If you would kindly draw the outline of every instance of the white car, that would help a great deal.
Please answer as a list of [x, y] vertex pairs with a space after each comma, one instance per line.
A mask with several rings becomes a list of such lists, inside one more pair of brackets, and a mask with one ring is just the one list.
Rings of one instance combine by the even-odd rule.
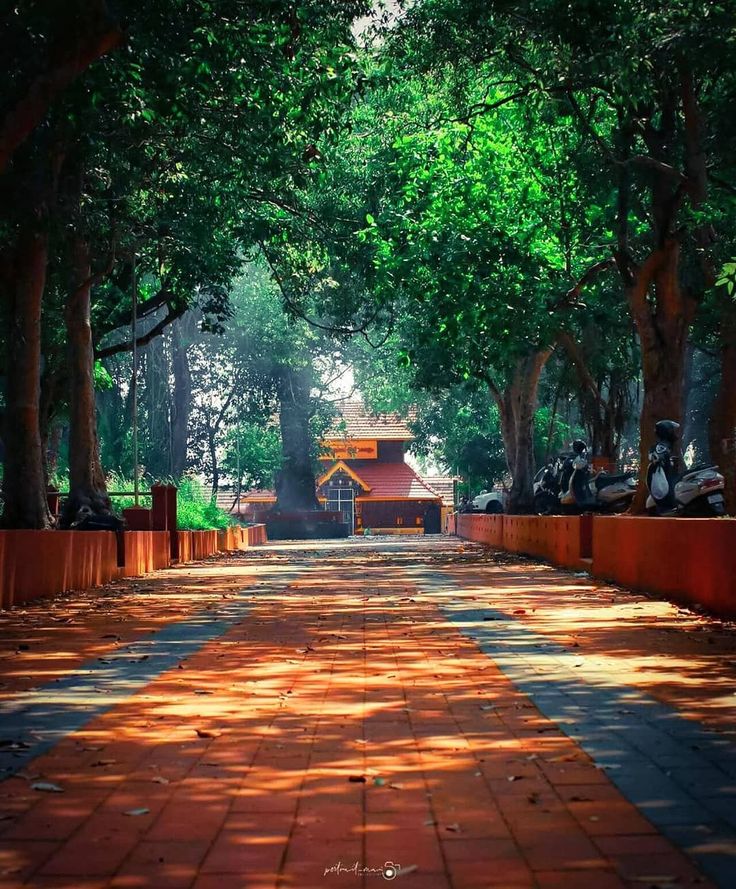
[[475, 497], [472, 502], [473, 511], [491, 514], [500, 514], [504, 512], [503, 493], [496, 491], [482, 491]]

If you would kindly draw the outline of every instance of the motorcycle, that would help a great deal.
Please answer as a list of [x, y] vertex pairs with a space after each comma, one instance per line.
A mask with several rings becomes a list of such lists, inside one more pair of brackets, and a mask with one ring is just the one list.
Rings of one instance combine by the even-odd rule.
[[560, 478], [560, 489], [559, 500], [565, 512], [597, 511], [602, 512], [621, 512], [629, 507], [636, 493], [637, 482], [632, 473], [612, 474], [602, 471], [592, 475], [586, 442], [577, 439], [572, 445], [573, 453], [565, 461]]
[[655, 424], [656, 442], [649, 452], [649, 465], [647, 471], [647, 487], [649, 491], [646, 506], [648, 514], [658, 516], [688, 516], [695, 517], [722, 516], [726, 514], [724, 496], [725, 481], [717, 466], [705, 464], [693, 467], [679, 476], [678, 467], [679, 458], [673, 453], [679, 434], [680, 424], [670, 420], [662, 420]]

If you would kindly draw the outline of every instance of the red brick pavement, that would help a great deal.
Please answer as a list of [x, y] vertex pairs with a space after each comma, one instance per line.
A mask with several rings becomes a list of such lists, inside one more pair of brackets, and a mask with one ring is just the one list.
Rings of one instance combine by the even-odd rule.
[[[462, 597], [498, 607], [536, 631], [573, 649], [592, 666], [596, 666], [678, 708], [683, 714], [736, 737], [736, 711], [733, 704], [736, 676], [736, 622], [720, 620], [670, 602], [616, 588], [584, 575], [576, 575], [531, 561], [502, 557], [500, 564], [479, 563], [473, 559], [452, 565], [453, 579], [466, 589]], [[478, 546], [462, 544], [459, 549], [477, 554]], [[487, 559], [495, 556], [487, 551]]]
[[[481, 651], [445, 620], [431, 600], [418, 595], [384, 554], [358, 548], [342, 566], [329, 563], [329, 552], [313, 549], [314, 563], [283, 595], [264, 594], [244, 621], [127, 700], [31, 763], [24, 774], [0, 783], [0, 886], [145, 889], [255, 889], [379, 886], [385, 882], [378, 872], [389, 861], [403, 868], [394, 885], [409, 889], [637, 889], [648, 886], [710, 887], [687, 858], [661, 837], [578, 747], [538, 712]], [[252, 571], [252, 557], [205, 569], [218, 596], [237, 572]], [[32, 779], [54, 782], [65, 792], [51, 795], [30, 789]], [[172, 577], [147, 579], [146, 586], [164, 585], [171, 596]], [[107, 626], [93, 621], [95, 635]]]

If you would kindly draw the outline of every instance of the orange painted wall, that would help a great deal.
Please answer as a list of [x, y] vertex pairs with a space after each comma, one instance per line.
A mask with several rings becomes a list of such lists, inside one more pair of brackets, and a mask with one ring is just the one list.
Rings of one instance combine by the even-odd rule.
[[593, 575], [632, 588], [663, 595], [686, 604], [701, 604], [710, 610], [723, 616], [736, 617], [736, 519], [696, 519], [617, 516], [613, 517], [596, 517], [593, 526]]
[[170, 566], [170, 540], [168, 531], [132, 531], [124, 533], [125, 559], [125, 565], [121, 572], [121, 577], [138, 576]]
[[[67, 591], [87, 589], [104, 584], [121, 577], [136, 576], [169, 567], [171, 547], [169, 531], [132, 531], [123, 533], [124, 567], [118, 566], [117, 536], [114, 532], [45, 531], [9, 530], [0, 532], [0, 608], [8, 608]], [[204, 558], [219, 551], [217, 531], [194, 532], [178, 531], [177, 536], [181, 562]], [[265, 525], [228, 529], [227, 539], [235, 550], [266, 543]]]
[[564, 567], [580, 569], [581, 559], [590, 557], [590, 524], [592, 516], [554, 516], [550, 517], [472, 514], [459, 514], [457, 518], [457, 534], [462, 537], [509, 551], [538, 557]]
[[43, 531], [10, 530], [0, 532], [3, 539], [2, 582], [2, 607], [9, 607], [68, 590], [89, 588], [109, 582], [118, 575], [116, 536], [110, 532]]
[[699, 604], [724, 617], [736, 617], [736, 519], [698, 519], [619, 516], [489, 516], [475, 514], [457, 516], [457, 532], [458, 536], [521, 554], [527, 554], [573, 570], [587, 570], [595, 577], [631, 588], [667, 597], [685, 604]]
[[259, 525], [250, 526], [246, 529], [247, 533], [247, 546], [264, 545], [267, 541], [266, 524], [261, 524]]
[[456, 518], [457, 534], [464, 538], [496, 547], [504, 548], [504, 522], [507, 517], [502, 515], [470, 514], [458, 514]]
[[194, 531], [190, 532], [192, 537], [192, 559], [197, 560], [203, 559], [217, 552], [218, 551], [217, 542], [217, 530], [209, 531]]
[[260, 545], [266, 543], [267, 539], [265, 525], [244, 526], [235, 526], [223, 531], [217, 532], [218, 548], [221, 551], [231, 551], [247, 549], [251, 546]]

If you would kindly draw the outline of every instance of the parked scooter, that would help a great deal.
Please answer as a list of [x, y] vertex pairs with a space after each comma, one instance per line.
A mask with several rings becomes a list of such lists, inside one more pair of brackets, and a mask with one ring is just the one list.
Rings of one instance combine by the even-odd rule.
[[637, 487], [636, 478], [630, 473], [616, 475], [601, 471], [595, 474], [591, 473], [587, 444], [581, 440], [577, 440], [572, 443], [573, 455], [565, 460], [560, 480], [560, 502], [565, 512], [597, 511], [602, 512], [621, 512], [628, 508], [633, 500]]
[[559, 454], [538, 471], [533, 481], [534, 501], [534, 512], [539, 515], [553, 515], [561, 512], [560, 496], [561, 486], [561, 478], [565, 462], [570, 454]]
[[670, 420], [662, 420], [655, 424], [656, 444], [650, 449], [647, 476], [647, 485], [649, 492], [646, 507], [650, 515], [665, 516], [722, 516], [726, 514], [723, 492], [725, 487], [724, 477], [715, 465], [705, 465], [695, 466], [678, 476], [678, 459], [673, 452], [680, 430], [680, 424]]

